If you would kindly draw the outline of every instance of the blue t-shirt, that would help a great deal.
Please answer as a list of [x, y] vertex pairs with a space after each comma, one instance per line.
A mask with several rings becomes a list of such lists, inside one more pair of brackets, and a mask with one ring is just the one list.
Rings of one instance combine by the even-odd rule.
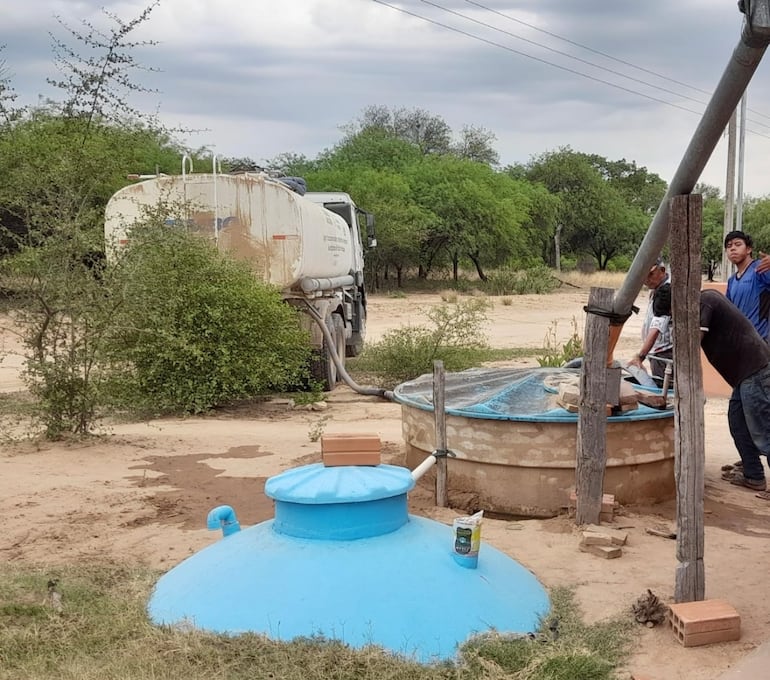
[[759, 274], [755, 271], [759, 260], [753, 260], [740, 277], [736, 274], [730, 277], [727, 284], [726, 297], [737, 306], [750, 321], [763, 339], [768, 339], [768, 311], [770, 311], [770, 272]]

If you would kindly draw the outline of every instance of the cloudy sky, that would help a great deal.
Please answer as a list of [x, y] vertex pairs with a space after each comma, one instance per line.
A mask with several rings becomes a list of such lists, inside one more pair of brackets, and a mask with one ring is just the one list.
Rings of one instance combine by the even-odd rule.
[[[313, 156], [341, 140], [339, 126], [356, 119], [367, 105], [420, 108], [443, 118], [457, 132], [467, 123], [493, 131], [502, 165], [528, 161], [534, 155], [563, 146], [616, 159], [633, 160], [670, 181], [705, 107], [739, 40], [742, 18], [735, 0], [647, 0], [636, 2], [598, 0], [162, 0], [134, 38], [159, 41], [156, 46], [136, 52], [145, 66], [159, 69], [159, 73], [137, 73], [134, 79], [161, 92], [141, 99], [141, 109], [158, 112], [165, 123], [203, 131], [184, 138], [191, 147], [207, 146], [219, 154], [265, 160], [285, 151]], [[50, 34], [71, 41], [54, 17], [77, 29], [84, 18], [97, 26], [111, 26], [100, 10], [102, 6], [129, 22], [152, 0], [0, 0], [0, 59], [23, 104], [56, 94], [45, 82], [56, 75]], [[770, 195], [770, 57], [764, 58], [749, 88], [745, 146], [744, 193], [755, 196]], [[723, 137], [701, 179], [725, 190], [727, 137]]]

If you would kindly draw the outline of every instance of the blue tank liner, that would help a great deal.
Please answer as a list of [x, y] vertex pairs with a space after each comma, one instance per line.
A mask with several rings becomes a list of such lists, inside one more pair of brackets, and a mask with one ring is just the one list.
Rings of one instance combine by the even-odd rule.
[[[460, 372], [446, 374], [445, 401], [447, 414], [469, 418], [534, 422], [577, 422], [578, 414], [567, 411], [556, 403], [559, 382], [579, 380], [580, 368], [535, 368], [504, 369], [496, 368], [472, 369]], [[400, 384], [394, 389], [394, 398], [399, 403], [429, 411], [433, 411], [433, 376], [429, 373], [411, 381]], [[641, 404], [637, 409], [615, 416], [608, 417], [608, 422], [617, 422], [656, 419], [673, 417], [673, 410], [657, 410]]]
[[150, 617], [156, 624], [188, 626], [225, 634], [256, 632], [281, 640], [317, 635], [340, 640], [356, 648], [373, 644], [424, 663], [454, 658], [459, 645], [475, 634], [493, 630], [523, 634], [535, 631], [550, 607], [547, 594], [535, 576], [511, 558], [482, 541], [477, 568], [471, 570], [455, 563], [453, 527], [407, 514], [407, 493], [415, 484], [408, 469], [388, 465], [331, 467], [309, 465], [282, 473], [266, 482], [267, 494], [275, 499], [276, 518], [229, 535], [185, 560], [160, 578], [147, 605]]

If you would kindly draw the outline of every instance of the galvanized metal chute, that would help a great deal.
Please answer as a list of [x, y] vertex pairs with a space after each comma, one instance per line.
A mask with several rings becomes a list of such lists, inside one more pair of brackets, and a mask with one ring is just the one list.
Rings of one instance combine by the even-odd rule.
[[644, 279], [669, 238], [669, 203], [674, 198], [691, 193], [770, 43], [770, 0], [739, 0], [738, 7], [745, 16], [739, 41], [709, 103], [663, 199], [648, 229], [623, 283], [618, 291], [602, 288], [592, 288], [587, 308], [585, 355], [581, 377], [581, 394], [577, 449], [576, 487], [577, 499], [576, 524], [597, 523], [599, 519], [606, 455], [606, 403], [618, 404], [620, 366], [612, 357], [624, 324], [634, 309], [632, 304], [642, 288]]
[[700, 177], [733, 113], [738, 105], [770, 42], [770, 0], [741, 0], [737, 5], [745, 16], [740, 39], [720, 80], [663, 199], [647, 231], [621, 287], [615, 293], [611, 309], [612, 315], [608, 352], [608, 364], [610, 362], [624, 323], [632, 312], [633, 303], [640, 291], [647, 273], [660, 255], [669, 237], [668, 225], [669, 201], [672, 197], [691, 193]]

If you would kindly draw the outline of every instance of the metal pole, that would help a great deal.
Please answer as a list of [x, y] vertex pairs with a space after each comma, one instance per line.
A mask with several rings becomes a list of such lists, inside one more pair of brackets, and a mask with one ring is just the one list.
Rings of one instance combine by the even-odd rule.
[[433, 399], [436, 441], [437, 466], [436, 475], [436, 503], [438, 507], [447, 507], [448, 503], [447, 478], [447, 443], [445, 397], [445, 371], [443, 361], [435, 359], [433, 367]]
[[[728, 233], [734, 229], [735, 170], [736, 152], [737, 120], [737, 111], [733, 111], [729, 121], [728, 132], [727, 171], [725, 195], [725, 209], [723, 227], [723, 242]], [[726, 249], [722, 248], [722, 255], [720, 277], [722, 281], [726, 282], [731, 272], [731, 264], [727, 257]]]
[[[661, 252], [669, 236], [668, 227], [669, 200], [675, 196], [691, 193], [700, 176], [741, 97], [745, 91], [765, 52], [770, 41], [770, 0], [755, 0], [751, 5], [751, 26], [748, 18], [744, 23], [741, 38], [715, 90], [680, 164], [635, 256], [624, 282], [614, 297], [612, 311], [621, 316], [630, 314], [634, 301], [642, 287], [645, 276]], [[754, 21], [759, 24], [754, 31]]]
[[740, 128], [739, 141], [738, 164], [738, 169], [736, 215], [736, 230], [742, 230], [743, 198], [743, 186], [744, 168], [745, 146], [747, 96], [745, 92], [741, 99], [740, 110]]

